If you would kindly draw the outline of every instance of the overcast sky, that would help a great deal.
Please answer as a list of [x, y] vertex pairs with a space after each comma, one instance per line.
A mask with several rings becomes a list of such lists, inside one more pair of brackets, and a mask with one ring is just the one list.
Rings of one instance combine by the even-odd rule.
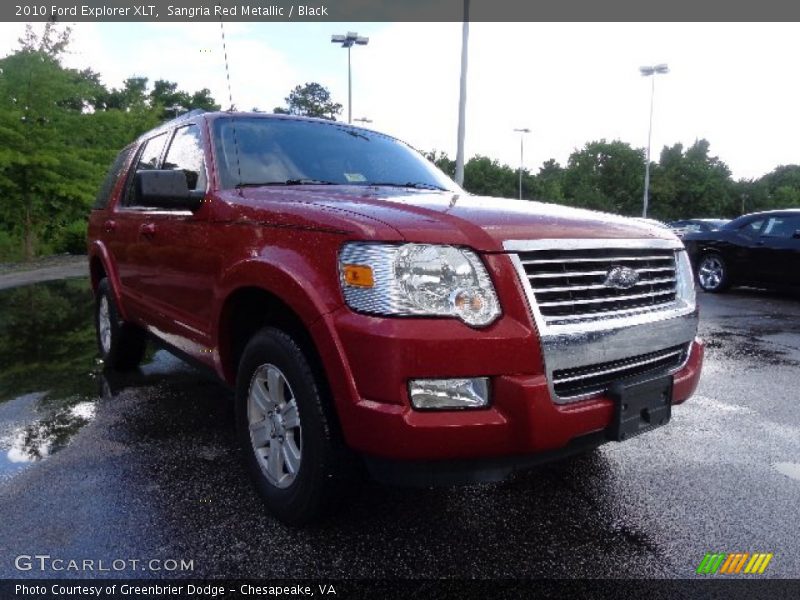
[[[646, 146], [650, 83], [637, 72], [640, 65], [668, 62], [671, 72], [656, 79], [652, 154], [656, 160], [663, 146], [680, 142], [687, 146], [699, 138], [709, 139], [712, 153], [727, 163], [736, 178], [758, 177], [780, 164], [800, 163], [800, 79], [797, 68], [800, 46], [800, 23], [751, 24], [607, 23], [473, 23], [470, 27], [466, 154], [484, 154], [516, 167], [519, 163], [519, 138], [513, 128], [528, 127], [533, 132], [525, 138], [525, 167], [534, 171], [550, 157], [564, 164], [570, 153], [592, 139], [620, 139], [640, 148]], [[422, 150], [439, 149], [455, 157], [461, 23], [379, 23], [375, 24], [231, 23], [225, 24], [234, 104], [241, 109], [273, 110], [295, 85], [316, 80], [329, 88], [347, 116], [347, 51], [330, 43], [330, 34], [354, 31], [370, 38], [368, 46], [353, 48], [353, 116], [373, 119], [372, 127], [399, 137]], [[175, 81], [188, 92], [208, 86], [219, 104], [229, 107], [219, 23], [80, 23], [75, 25], [68, 66], [94, 68], [111, 88], [133, 75]], [[24, 25], [0, 22], [0, 56], [13, 50]]]

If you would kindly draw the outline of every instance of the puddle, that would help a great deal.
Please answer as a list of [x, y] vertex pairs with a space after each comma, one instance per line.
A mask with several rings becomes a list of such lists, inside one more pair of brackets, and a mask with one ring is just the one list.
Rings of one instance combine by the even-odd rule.
[[[707, 349], [720, 351], [722, 355], [729, 359], [745, 361], [747, 369], [759, 369], [766, 365], [775, 366], [795, 366], [800, 365], [799, 361], [795, 359], [793, 349], [786, 346], [779, 347], [766, 337], [775, 333], [771, 331], [752, 331], [745, 333], [715, 330], [705, 333], [704, 337]], [[787, 338], [797, 339], [797, 334], [787, 334]]]
[[0, 292], [0, 422], [0, 480], [10, 477], [32, 463], [47, 457], [65, 446], [76, 432], [93, 419], [97, 400], [100, 368], [97, 358], [94, 329], [92, 321], [93, 301], [88, 279], [77, 279], [20, 287]]
[[775, 463], [772, 467], [780, 473], [789, 477], [795, 480], [800, 481], [800, 463]]
[[125, 389], [169, 383], [193, 382], [203, 375], [165, 350], [148, 349], [141, 369], [124, 373], [104, 372], [98, 358], [93, 320], [93, 299], [88, 278], [38, 284], [0, 291], [0, 482], [65, 447], [78, 431], [93, 420], [100, 399], [114, 396]]

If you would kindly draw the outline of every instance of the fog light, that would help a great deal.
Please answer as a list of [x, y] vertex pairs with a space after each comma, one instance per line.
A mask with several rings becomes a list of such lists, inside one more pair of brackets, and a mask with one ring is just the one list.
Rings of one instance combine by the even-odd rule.
[[480, 378], [458, 379], [428, 379], [410, 380], [409, 385], [409, 392], [412, 404], [416, 409], [440, 410], [474, 408], [481, 408], [489, 405], [489, 379], [485, 377]]

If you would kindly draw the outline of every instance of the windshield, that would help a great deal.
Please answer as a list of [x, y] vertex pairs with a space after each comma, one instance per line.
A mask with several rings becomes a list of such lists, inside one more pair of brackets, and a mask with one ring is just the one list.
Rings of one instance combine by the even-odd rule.
[[221, 118], [214, 121], [215, 143], [221, 187], [226, 188], [241, 186], [317, 184], [358, 185], [380, 185], [457, 191], [457, 186], [423, 156], [403, 143], [388, 136], [333, 122], [329, 123], [288, 119], [249, 117]]

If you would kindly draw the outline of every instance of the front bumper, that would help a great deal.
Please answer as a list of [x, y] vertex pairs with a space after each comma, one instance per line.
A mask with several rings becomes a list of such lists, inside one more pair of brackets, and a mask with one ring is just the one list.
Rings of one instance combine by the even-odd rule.
[[[526, 313], [511, 311], [489, 329], [478, 332], [450, 319], [389, 319], [356, 314], [342, 308], [318, 321], [314, 331], [329, 377], [345, 439], [350, 447], [375, 458], [409, 461], [441, 461], [523, 457], [559, 451], [594, 433], [601, 442], [614, 413], [611, 399], [603, 395], [562, 404], [555, 403], [544, 366], [539, 338], [526, 321]], [[406, 385], [410, 378], [490, 376], [492, 393], [490, 408], [475, 410], [431, 412], [411, 409]], [[691, 342], [687, 361], [674, 375], [673, 404], [681, 404], [696, 390], [703, 358], [703, 345], [697, 338]], [[334, 344], [319, 344], [321, 338], [334, 339]]]

